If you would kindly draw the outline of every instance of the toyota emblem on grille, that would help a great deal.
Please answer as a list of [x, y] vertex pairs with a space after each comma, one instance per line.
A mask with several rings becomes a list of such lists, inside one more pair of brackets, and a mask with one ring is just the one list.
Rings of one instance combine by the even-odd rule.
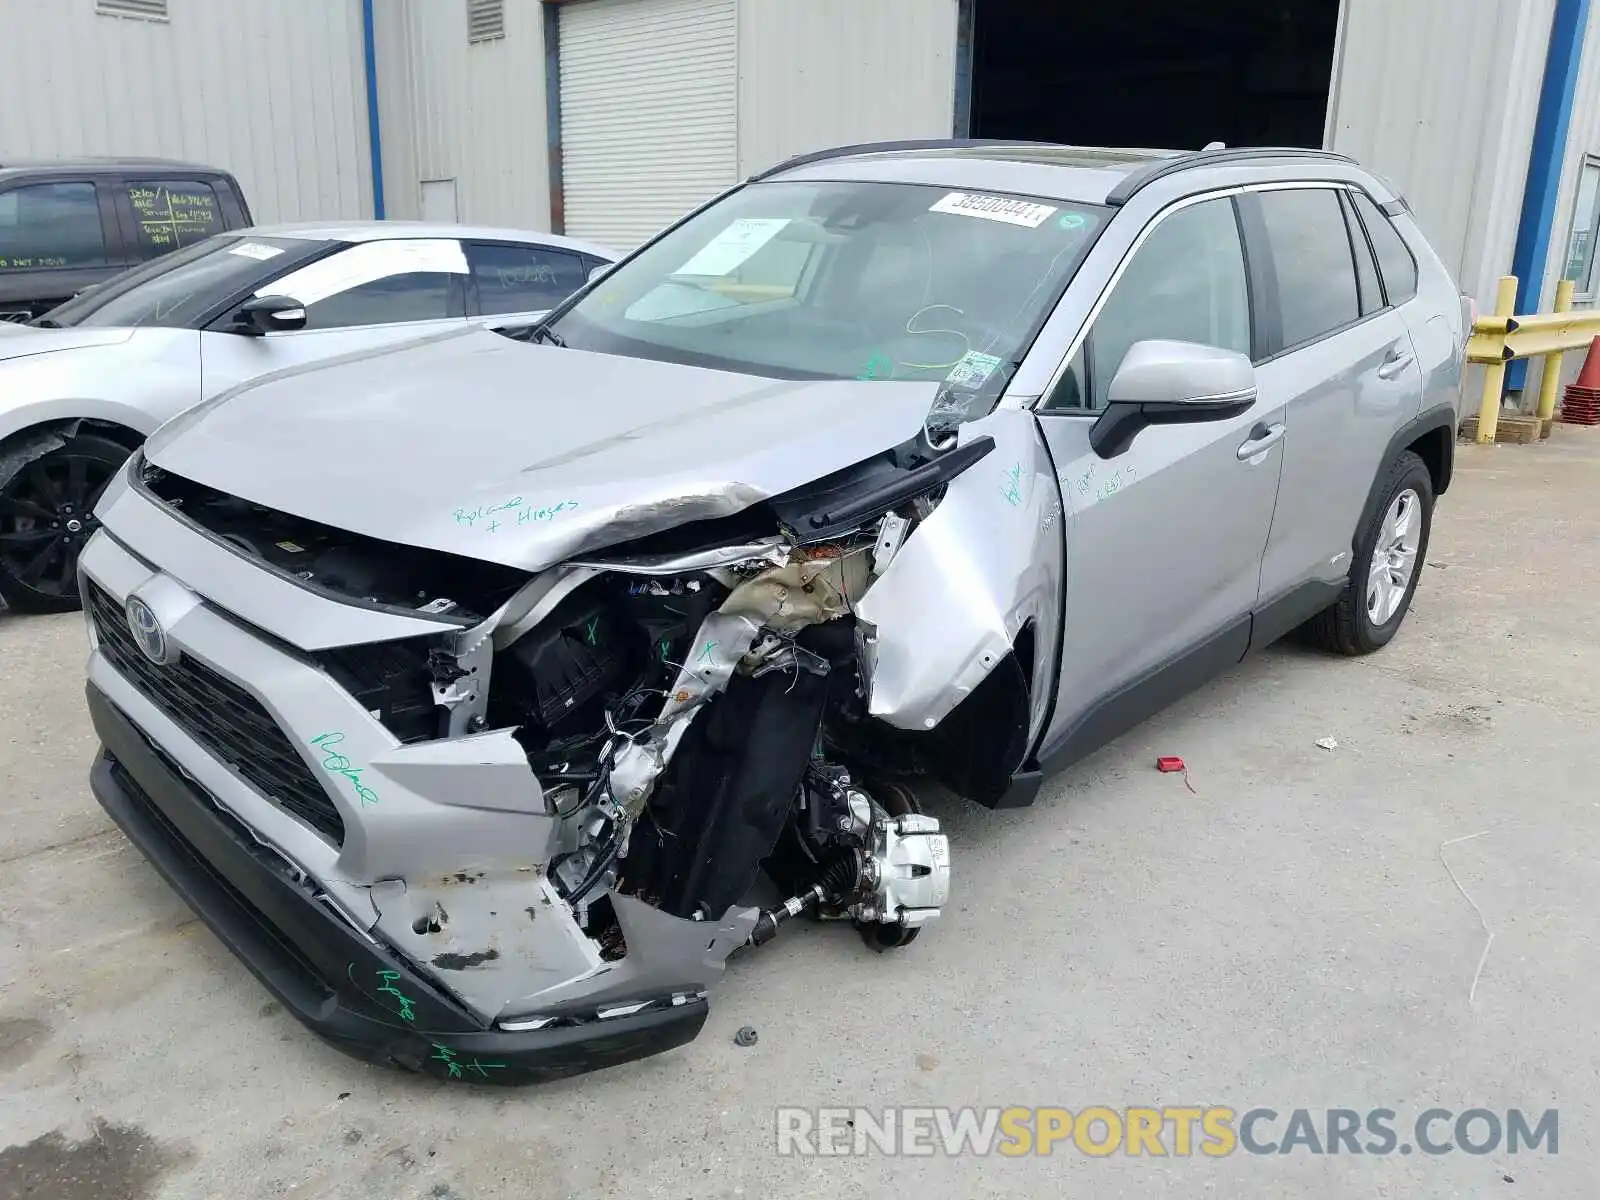
[[125, 613], [129, 629], [141, 652], [152, 662], [163, 665], [170, 663], [176, 658], [176, 652], [169, 647], [165, 631], [153, 610], [145, 601], [136, 596], [129, 596], [125, 606]]

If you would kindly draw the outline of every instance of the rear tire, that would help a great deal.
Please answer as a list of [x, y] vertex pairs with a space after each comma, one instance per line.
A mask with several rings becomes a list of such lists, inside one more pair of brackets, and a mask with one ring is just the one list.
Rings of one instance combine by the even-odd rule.
[[1409, 610], [1427, 552], [1434, 501], [1432, 479], [1424, 463], [1414, 452], [1404, 451], [1390, 463], [1377, 489], [1380, 500], [1358, 536], [1350, 576], [1337, 602], [1310, 620], [1304, 628], [1308, 642], [1327, 651], [1352, 656], [1372, 653], [1387, 644], [1395, 635]]
[[131, 453], [125, 446], [98, 436], [81, 433], [20, 468], [11, 478], [0, 482], [0, 595], [13, 610], [31, 613], [73, 612], [81, 606], [76, 579], [77, 558], [85, 542], [100, 527], [92, 512], [104, 489]]

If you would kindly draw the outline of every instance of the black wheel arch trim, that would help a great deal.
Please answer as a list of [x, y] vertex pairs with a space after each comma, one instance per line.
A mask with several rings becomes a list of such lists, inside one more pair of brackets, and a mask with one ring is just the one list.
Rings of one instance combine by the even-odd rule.
[[1376, 465], [1368, 497], [1352, 535], [1352, 550], [1361, 530], [1366, 528], [1382, 498], [1379, 493], [1387, 468], [1403, 452], [1421, 438], [1436, 431], [1443, 431], [1444, 450], [1438, 478], [1434, 483], [1435, 498], [1445, 493], [1452, 479], [1456, 431], [1456, 410], [1449, 405], [1428, 410], [1404, 424], [1392, 435], [1383, 456]]

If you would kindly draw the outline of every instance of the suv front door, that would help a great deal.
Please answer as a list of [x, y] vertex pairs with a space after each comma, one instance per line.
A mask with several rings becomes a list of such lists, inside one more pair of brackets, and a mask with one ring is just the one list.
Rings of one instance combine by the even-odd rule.
[[419, 238], [361, 242], [299, 267], [256, 290], [255, 296], [282, 296], [301, 301], [308, 321], [304, 329], [256, 335], [232, 332], [233, 314], [219, 316], [201, 336], [203, 398], [262, 374], [295, 365], [406, 340], [464, 323], [468, 264], [460, 243], [454, 239]]
[[1107, 740], [1182, 693], [1199, 679], [1240, 660], [1248, 644], [1249, 626], [1283, 461], [1282, 405], [1262, 397], [1244, 415], [1213, 422], [1149, 427], [1118, 457], [1102, 461], [1089, 445], [1089, 431], [1105, 403], [1111, 379], [1132, 344], [1158, 338], [1200, 343], [1251, 354], [1256, 344], [1245, 258], [1234, 201], [1226, 196], [1182, 202], [1158, 215], [1124, 260], [1066, 371], [1037, 414], [1058, 473], [1065, 510], [1066, 589], [1059, 692], [1046, 747], [1065, 755]]

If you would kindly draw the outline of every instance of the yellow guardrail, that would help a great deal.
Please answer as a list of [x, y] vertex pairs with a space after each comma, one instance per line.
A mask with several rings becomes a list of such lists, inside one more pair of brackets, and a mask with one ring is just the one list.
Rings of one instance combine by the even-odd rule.
[[1559, 280], [1552, 313], [1515, 316], [1514, 311], [1518, 281], [1513, 275], [1499, 280], [1494, 312], [1477, 317], [1468, 340], [1466, 355], [1468, 361], [1486, 366], [1476, 434], [1478, 444], [1494, 443], [1499, 417], [1507, 362], [1514, 359], [1542, 357], [1544, 361], [1536, 416], [1545, 421], [1553, 419], [1563, 353], [1588, 347], [1600, 331], [1600, 308], [1570, 311], [1574, 292], [1573, 280]]

